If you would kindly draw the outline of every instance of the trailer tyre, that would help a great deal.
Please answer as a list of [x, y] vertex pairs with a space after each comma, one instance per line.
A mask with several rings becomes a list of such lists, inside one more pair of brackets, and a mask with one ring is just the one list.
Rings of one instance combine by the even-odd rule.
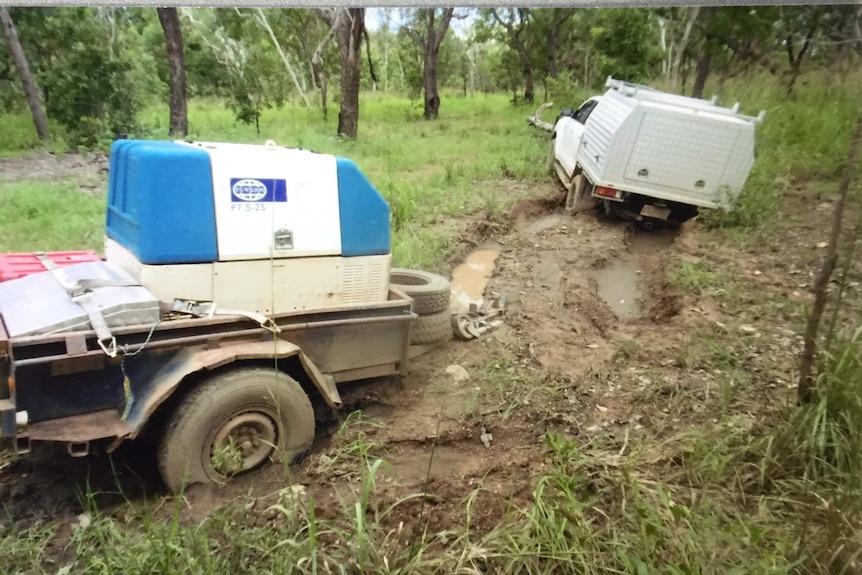
[[451, 286], [449, 280], [442, 276], [419, 270], [395, 268], [390, 271], [390, 284], [398, 288], [414, 300], [414, 312], [421, 316], [436, 314], [449, 308], [451, 292]]
[[174, 493], [179, 493], [186, 486], [196, 483], [223, 483], [233, 476], [259, 468], [272, 461], [292, 462], [307, 452], [313, 443], [315, 424], [311, 402], [299, 383], [284, 373], [272, 369], [242, 368], [218, 374], [198, 385], [177, 407], [162, 436], [158, 454], [159, 470], [166, 486]]
[[445, 311], [429, 315], [420, 316], [415, 320], [411, 329], [410, 343], [414, 345], [420, 345], [436, 343], [448, 340], [453, 337], [453, 330], [451, 324], [451, 314], [447, 309]]

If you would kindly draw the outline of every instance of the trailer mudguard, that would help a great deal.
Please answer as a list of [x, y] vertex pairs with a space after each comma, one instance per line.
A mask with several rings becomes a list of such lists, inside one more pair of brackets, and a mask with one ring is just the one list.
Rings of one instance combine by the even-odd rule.
[[341, 404], [341, 399], [333, 379], [324, 375], [296, 344], [277, 339], [273, 341], [236, 343], [213, 349], [208, 349], [199, 347], [182, 349], [156, 372], [147, 384], [139, 388], [132, 382], [131, 388], [138, 390], [132, 396], [124, 418], [131, 430], [127, 438], [133, 439], [140, 434], [148, 420], [156, 411], [178, 388], [184, 379], [193, 374], [214, 369], [240, 361], [268, 359], [284, 360], [293, 357], [298, 357], [307, 378], [321, 394], [330, 407], [335, 408]]

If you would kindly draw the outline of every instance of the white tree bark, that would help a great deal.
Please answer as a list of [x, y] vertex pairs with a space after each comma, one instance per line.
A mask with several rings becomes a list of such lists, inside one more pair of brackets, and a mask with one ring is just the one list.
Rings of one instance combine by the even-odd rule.
[[307, 97], [287, 56], [280, 45], [262, 9], [256, 7], [255, 12], [256, 20], [263, 26], [268, 33], [282, 60], [298, 92], [306, 107], [311, 111], [312, 107]]
[[677, 49], [677, 54], [672, 66], [671, 75], [671, 91], [675, 93], [679, 78], [679, 71], [692, 28], [698, 17], [700, 10], [700, 6], [695, 6], [688, 9], [688, 17], [682, 38]]

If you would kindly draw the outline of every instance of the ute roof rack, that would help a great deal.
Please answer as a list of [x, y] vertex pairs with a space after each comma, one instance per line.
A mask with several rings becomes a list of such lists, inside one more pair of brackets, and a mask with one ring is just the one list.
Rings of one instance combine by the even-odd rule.
[[710, 100], [694, 98], [660, 91], [649, 86], [637, 84], [615, 79], [609, 76], [606, 82], [606, 87], [613, 89], [625, 96], [637, 98], [639, 100], [679, 106], [691, 109], [696, 113], [700, 110], [714, 114], [730, 116], [743, 120], [761, 123], [765, 118], [766, 113], [763, 109], [757, 117], [738, 113], [740, 103], [736, 102], [732, 108], [727, 108], [717, 104], [717, 96], [713, 96]]

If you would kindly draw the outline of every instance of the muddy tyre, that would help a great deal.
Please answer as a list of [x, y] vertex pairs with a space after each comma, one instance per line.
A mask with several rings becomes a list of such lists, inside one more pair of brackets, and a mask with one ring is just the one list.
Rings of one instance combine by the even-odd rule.
[[442, 276], [423, 271], [417, 270], [395, 268], [390, 271], [390, 284], [399, 289], [414, 300], [414, 312], [421, 316], [436, 314], [449, 309], [451, 290], [450, 281]]
[[422, 345], [436, 343], [448, 340], [453, 337], [453, 330], [451, 324], [451, 314], [447, 309], [446, 311], [424, 316], [420, 315], [414, 322], [411, 328], [410, 337], [410, 343], [414, 345]]
[[555, 139], [556, 135], [553, 134], [550, 141], [550, 145], [548, 155], [546, 162], [546, 168], [551, 174], [555, 174], [555, 164], [556, 160], [555, 155]]
[[578, 173], [573, 179], [567, 194], [565, 209], [567, 213], [574, 215], [575, 214], [593, 209], [597, 206], [597, 200], [591, 196], [590, 184], [583, 175], [582, 173]]
[[165, 485], [172, 493], [180, 493], [186, 486], [197, 483], [223, 483], [233, 476], [254, 470], [274, 461], [292, 462], [307, 453], [314, 439], [315, 421], [311, 402], [299, 383], [284, 373], [272, 369], [242, 368], [218, 374], [201, 383], [182, 400], [175, 410], [161, 438], [158, 453], [158, 466]]

